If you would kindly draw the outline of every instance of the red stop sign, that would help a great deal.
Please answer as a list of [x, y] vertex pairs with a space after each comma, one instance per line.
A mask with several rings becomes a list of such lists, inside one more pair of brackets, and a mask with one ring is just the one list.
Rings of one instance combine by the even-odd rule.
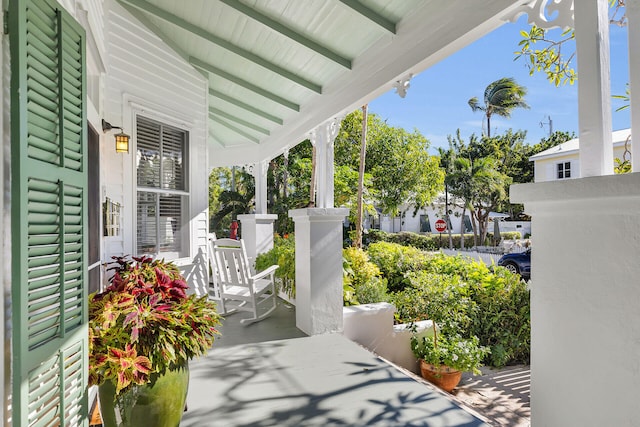
[[440, 233], [444, 232], [447, 230], [447, 226], [446, 222], [442, 219], [439, 219], [435, 221], [435, 229]]

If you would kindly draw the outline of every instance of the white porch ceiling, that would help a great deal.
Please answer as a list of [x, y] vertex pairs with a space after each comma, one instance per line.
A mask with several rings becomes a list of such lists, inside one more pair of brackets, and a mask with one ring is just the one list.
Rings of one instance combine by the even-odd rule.
[[392, 88], [394, 82], [410, 74], [416, 74], [503, 24], [518, 6], [529, 1], [497, 0], [192, 0], [181, 2], [170, 0], [117, 0], [128, 10], [209, 79], [209, 149], [211, 166], [252, 163], [270, 159], [307, 138], [310, 131], [327, 120], [350, 112]]

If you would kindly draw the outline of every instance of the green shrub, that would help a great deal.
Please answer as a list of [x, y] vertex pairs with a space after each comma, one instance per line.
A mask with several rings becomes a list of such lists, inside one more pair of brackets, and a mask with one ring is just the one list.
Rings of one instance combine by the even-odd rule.
[[452, 329], [466, 333], [471, 329], [472, 318], [470, 314], [476, 305], [469, 295], [469, 290], [459, 276], [453, 275], [436, 274], [424, 270], [408, 273], [408, 279], [411, 284], [402, 291], [391, 295], [391, 302], [396, 308], [396, 318], [399, 323], [408, 323], [427, 319], [431, 319], [440, 325], [445, 324], [450, 325]]
[[260, 254], [256, 257], [255, 266], [257, 272], [265, 269], [272, 265], [278, 264], [279, 266], [275, 273], [280, 291], [284, 292], [290, 297], [295, 297], [295, 239], [293, 234], [286, 235], [283, 238], [276, 234], [274, 237], [274, 246], [270, 251]]
[[397, 307], [397, 320], [403, 323], [430, 318], [437, 323], [451, 325], [455, 331], [465, 337], [478, 336], [480, 343], [491, 348], [491, 353], [486, 363], [497, 367], [516, 362], [528, 363], [530, 351], [530, 308], [529, 291], [525, 282], [517, 275], [513, 274], [502, 268], [495, 268], [493, 272], [481, 262], [472, 261], [462, 257], [452, 257], [441, 254], [432, 254], [425, 263], [421, 271], [408, 272], [406, 277], [411, 283], [404, 290], [391, 296], [391, 302]]
[[428, 258], [427, 254], [414, 247], [400, 245], [400, 244], [384, 242], [377, 242], [369, 246], [367, 252], [371, 261], [378, 266], [383, 275], [387, 280], [388, 289], [393, 292], [402, 291], [409, 283], [406, 274], [412, 271], [417, 271], [421, 269]]
[[345, 305], [351, 305], [373, 303], [387, 301], [387, 290], [386, 281], [381, 277], [381, 273], [379, 269], [374, 263], [370, 262], [367, 253], [360, 249], [352, 247], [343, 250], [344, 273], [343, 276], [343, 287], [344, 301]]
[[[387, 242], [400, 244], [404, 246], [410, 246], [427, 251], [435, 251], [441, 248], [449, 249], [449, 238], [448, 233], [440, 233], [420, 234], [406, 231], [397, 233], [389, 233], [378, 230], [369, 230], [362, 239], [365, 246], [378, 242]], [[509, 240], [521, 239], [521, 232], [501, 232], [501, 238]], [[452, 233], [452, 246], [457, 249], [461, 247], [461, 239], [459, 233]], [[473, 234], [465, 234], [465, 248], [469, 248], [473, 247]], [[493, 241], [493, 233], [488, 233], [486, 241], [486, 245], [491, 245]]]

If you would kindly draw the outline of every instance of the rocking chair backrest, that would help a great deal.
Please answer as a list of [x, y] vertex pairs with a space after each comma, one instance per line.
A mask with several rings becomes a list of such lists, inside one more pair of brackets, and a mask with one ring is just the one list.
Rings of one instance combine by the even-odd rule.
[[216, 239], [213, 246], [213, 254], [217, 267], [218, 278], [220, 286], [243, 286], [252, 289], [250, 285], [249, 278], [251, 277], [246, 249], [242, 240], [224, 239]]
[[252, 317], [240, 319], [240, 323], [244, 325], [263, 320], [277, 309], [277, 293], [275, 285], [275, 275], [278, 265], [273, 265], [256, 274], [252, 273], [243, 240], [221, 239], [215, 239], [215, 235], [209, 235], [209, 241], [211, 270], [214, 275], [209, 292], [209, 296], [217, 301], [224, 316], [237, 312], [250, 312]]

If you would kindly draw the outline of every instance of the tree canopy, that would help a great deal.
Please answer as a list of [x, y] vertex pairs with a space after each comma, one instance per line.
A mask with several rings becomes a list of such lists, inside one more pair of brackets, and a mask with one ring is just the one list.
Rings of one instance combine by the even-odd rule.
[[[428, 153], [429, 141], [417, 131], [409, 132], [401, 128], [391, 127], [375, 114], [369, 114], [367, 124], [368, 128], [365, 171], [370, 176], [371, 182], [369, 193], [383, 213], [394, 216], [398, 215], [402, 205], [407, 204], [417, 210], [428, 205], [431, 201], [443, 188], [444, 173], [439, 167], [439, 158]], [[359, 163], [362, 126], [362, 111], [358, 110], [350, 114], [344, 119], [338, 136], [335, 142], [335, 157], [337, 166], [347, 166], [357, 172]]]
[[526, 88], [520, 85], [512, 78], [505, 77], [497, 80], [489, 84], [485, 89], [483, 98], [484, 104], [480, 104], [477, 97], [473, 97], [467, 101], [473, 112], [480, 111], [484, 112], [487, 126], [487, 136], [491, 137], [491, 116], [495, 114], [502, 117], [509, 118], [513, 110], [517, 108], [523, 108], [528, 109], [529, 107], [524, 98], [527, 92]]

